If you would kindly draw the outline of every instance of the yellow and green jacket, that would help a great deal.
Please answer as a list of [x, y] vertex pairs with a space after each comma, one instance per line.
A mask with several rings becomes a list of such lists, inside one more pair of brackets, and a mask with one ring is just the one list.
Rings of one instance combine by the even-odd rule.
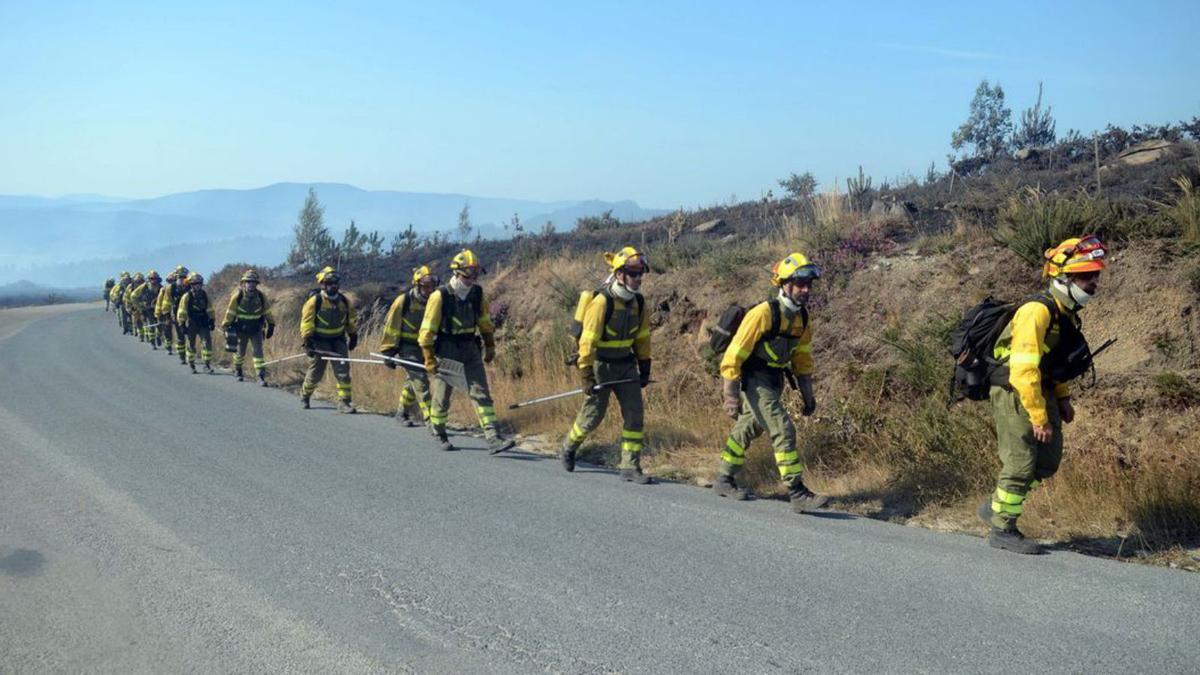
[[155, 301], [154, 308], [154, 313], [156, 317], [171, 319], [173, 306], [172, 295], [173, 284], [167, 284], [161, 288]]
[[177, 322], [181, 325], [187, 324], [191, 318], [204, 318], [215, 322], [215, 312], [206, 292], [201, 290], [195, 295], [189, 290], [180, 299], [176, 315]]
[[[1033, 425], [1046, 426], [1049, 421], [1043, 389], [1052, 389], [1056, 398], [1061, 400], [1071, 396], [1068, 384], [1044, 380], [1041, 368], [1043, 356], [1051, 351], [1058, 342], [1060, 329], [1057, 323], [1053, 322], [1050, 309], [1042, 302], [1034, 300], [1022, 304], [997, 340], [993, 355], [1000, 363], [1007, 363], [1009, 371], [1009, 384], [1017, 394]], [[1060, 313], [1078, 325], [1078, 318], [1055, 297]]]
[[123, 299], [126, 286], [120, 284], [113, 287], [109, 293], [109, 299], [111, 303], [119, 306], [123, 304]]
[[766, 340], [772, 328], [772, 312], [770, 304], [777, 301], [764, 301], [747, 311], [723, 356], [720, 366], [721, 376], [727, 380], [741, 380], [743, 365], [750, 359], [767, 367], [781, 370], [787, 368], [797, 375], [811, 375], [814, 368], [812, 353], [812, 319], [805, 325], [801, 312], [792, 313], [783, 304], [779, 302], [780, 324], [778, 334], [774, 339]]
[[[583, 312], [577, 366], [582, 369], [592, 367], [596, 360], [615, 361], [626, 359], [632, 356], [640, 361], [651, 359], [651, 337], [648, 310], [635, 298], [625, 301], [614, 295], [607, 287], [592, 297]], [[605, 317], [610, 301], [612, 305], [611, 317], [606, 326]]]
[[311, 296], [303, 305], [301, 317], [300, 330], [302, 340], [312, 336], [324, 338], [333, 338], [356, 334], [357, 328], [355, 313], [345, 293], [339, 293], [336, 300], [328, 298], [322, 291]]
[[439, 335], [455, 338], [478, 335], [487, 340], [493, 339], [494, 329], [490, 316], [490, 305], [479, 286], [473, 286], [472, 293], [478, 293], [479, 305], [478, 313], [470, 293], [465, 300], [459, 300], [451, 289], [445, 285], [435, 290], [427, 301], [423, 318], [418, 335], [418, 343], [422, 348], [433, 347]]
[[130, 295], [132, 306], [140, 313], [144, 315], [150, 315], [154, 308], [155, 303], [159, 290], [148, 281], [146, 281], [134, 288]]
[[427, 305], [427, 300], [421, 297], [418, 289], [414, 288], [396, 298], [391, 305], [385, 321], [383, 334], [380, 345], [380, 350], [399, 350], [402, 345], [417, 346], [420, 332], [420, 326], [423, 320]]
[[265, 294], [258, 288], [252, 293], [239, 288], [232, 294], [222, 322], [223, 327], [228, 328], [238, 321], [249, 322], [259, 322], [264, 321], [268, 324], [274, 325], [275, 321], [271, 309], [270, 303]]

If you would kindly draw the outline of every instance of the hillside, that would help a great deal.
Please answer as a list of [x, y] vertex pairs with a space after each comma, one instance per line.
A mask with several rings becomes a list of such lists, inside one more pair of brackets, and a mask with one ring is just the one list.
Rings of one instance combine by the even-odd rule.
[[[707, 485], [730, 422], [721, 415], [718, 384], [696, 352], [711, 322], [730, 301], [753, 302], [767, 294], [769, 265], [792, 249], [804, 249], [826, 271], [813, 300], [818, 415], [798, 425], [815, 486], [833, 496], [835, 508], [926, 527], [983, 532], [972, 511], [993, 484], [997, 463], [989, 410], [982, 404], [946, 405], [948, 331], [963, 310], [987, 294], [1016, 299], [1040, 286], [1039, 268], [1024, 258], [1042, 241], [1097, 230], [1112, 246], [1111, 268], [1083, 317], [1092, 344], [1119, 339], [1097, 362], [1097, 374], [1074, 387], [1079, 419], [1066, 430], [1066, 455], [1061, 473], [1031, 498], [1025, 528], [1061, 546], [1110, 555], [1137, 556], [1195, 568], [1200, 540], [1200, 356], [1195, 308], [1200, 295], [1200, 266], [1192, 254], [1200, 243], [1200, 201], [1189, 186], [1200, 180], [1196, 146], [1184, 140], [1149, 164], [1111, 163], [1099, 193], [1083, 163], [1053, 169], [1012, 162], [949, 185], [949, 178], [873, 192], [863, 201], [833, 190], [810, 199], [755, 202], [602, 230], [486, 243], [478, 249], [490, 271], [484, 278], [499, 331], [499, 356], [490, 371], [497, 407], [578, 386], [563, 361], [571, 349], [566, 329], [576, 293], [605, 277], [600, 253], [630, 242], [648, 249], [655, 270], [644, 285], [653, 313], [656, 385], [647, 390], [648, 468], [661, 477]], [[383, 313], [417, 261], [443, 265], [456, 247], [447, 244], [377, 261], [350, 261], [343, 266], [367, 333], [359, 352], [375, 349]], [[577, 400], [524, 409], [503, 419], [526, 438], [526, 447], [553, 452], [570, 422]], [[302, 291], [313, 283], [307, 274], [271, 279], [267, 288], [282, 299], [277, 314], [286, 325], [270, 348], [275, 357], [296, 352], [295, 323]], [[384, 412], [394, 410], [398, 375], [366, 365], [354, 370], [358, 402]], [[762, 498], [780, 494], [769, 449], [761, 440], [751, 451], [746, 473]], [[588, 460], [613, 462], [617, 425], [611, 417], [583, 448]], [[298, 384], [299, 366], [273, 374], [285, 384]], [[232, 267], [217, 278], [217, 291], [226, 290], [238, 271]], [[458, 419], [467, 423], [473, 416], [459, 400]]]
[[353, 219], [363, 231], [379, 230], [388, 236], [412, 224], [417, 232], [451, 231], [464, 204], [470, 205], [473, 223], [483, 237], [505, 237], [504, 225], [516, 214], [528, 225], [540, 228], [547, 220], [567, 229], [578, 217], [598, 215], [609, 210], [622, 219], [640, 219], [661, 213], [630, 201], [608, 202], [596, 200], [545, 202], [464, 195], [364, 190], [350, 185], [327, 183], [312, 184], [281, 183], [251, 190], [205, 190], [168, 195], [152, 199], [128, 200], [80, 194], [56, 199], [0, 195], [0, 233], [5, 249], [0, 260], [0, 283], [20, 279], [60, 286], [90, 283], [103, 267], [139, 268], [144, 260], [169, 254], [168, 248], [191, 260], [203, 255], [219, 264], [232, 258], [227, 254], [239, 245], [245, 253], [232, 259], [253, 259], [264, 265], [280, 264], [286, 255], [295, 218], [311, 186], [316, 190], [326, 209], [326, 223], [337, 236]]

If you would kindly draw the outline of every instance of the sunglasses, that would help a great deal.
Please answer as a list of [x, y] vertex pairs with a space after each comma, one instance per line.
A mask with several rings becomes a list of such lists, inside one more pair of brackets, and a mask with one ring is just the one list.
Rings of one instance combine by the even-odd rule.
[[641, 278], [645, 273], [645, 271], [637, 271], [626, 269], [622, 269], [621, 272], [625, 275], [631, 278]]

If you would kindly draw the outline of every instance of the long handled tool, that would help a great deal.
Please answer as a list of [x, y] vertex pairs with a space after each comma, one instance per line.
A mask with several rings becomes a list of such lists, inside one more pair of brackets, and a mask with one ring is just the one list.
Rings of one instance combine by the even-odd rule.
[[[578, 395], [585, 393], [584, 387], [570, 391], [538, 398], [527, 401], [508, 405], [508, 409], [516, 409]], [[597, 393], [605, 388], [620, 384], [640, 382], [637, 378], [616, 380], [595, 385], [592, 389], [593, 393]]]
[[384, 361], [369, 359], [352, 358], [336, 356], [337, 357], [323, 356], [322, 354], [321, 360], [337, 362], [342, 362], [361, 363], [385, 365]]
[[264, 367], [270, 365], [303, 357], [307, 356], [307, 353], [301, 353], [269, 361], [262, 364]]
[[[438, 372], [436, 376], [444, 381], [447, 385], [457, 388], [468, 388], [468, 383], [465, 376], [465, 369], [461, 361], [444, 358], [438, 358]], [[425, 371], [425, 364], [371, 352], [371, 356], [394, 362], [412, 370]]]

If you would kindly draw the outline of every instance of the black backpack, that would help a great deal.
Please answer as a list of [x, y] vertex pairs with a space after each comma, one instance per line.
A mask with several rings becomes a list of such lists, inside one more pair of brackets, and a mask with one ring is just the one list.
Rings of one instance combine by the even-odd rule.
[[1050, 310], [1052, 323], [1059, 322], [1059, 313], [1057, 302], [1043, 294], [1039, 294], [1020, 302], [1007, 302], [999, 301], [990, 296], [966, 311], [962, 319], [951, 333], [950, 355], [955, 359], [955, 367], [949, 388], [949, 404], [965, 399], [980, 401], [989, 399], [993, 377], [1004, 364], [994, 357], [993, 352], [996, 342], [1021, 305], [1031, 301], [1041, 302]]
[[[709, 340], [700, 347], [700, 354], [710, 375], [718, 376], [720, 372], [720, 363], [734, 336], [740, 327], [749, 308], [734, 303], [729, 305], [721, 314], [716, 324], [708, 328]], [[782, 328], [782, 312], [778, 299], [773, 298], [768, 301], [771, 312], [771, 328], [762, 338], [769, 341], [777, 338]], [[801, 307], [802, 325], [807, 328], [809, 317], [806, 307]]]

